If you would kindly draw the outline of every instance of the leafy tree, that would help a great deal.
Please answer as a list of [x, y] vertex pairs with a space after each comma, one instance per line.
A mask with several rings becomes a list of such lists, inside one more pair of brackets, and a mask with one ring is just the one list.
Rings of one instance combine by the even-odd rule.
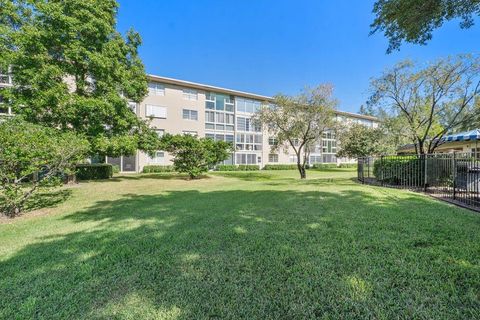
[[[4, 69], [10, 68], [15, 87], [4, 89], [2, 93], [15, 113], [23, 116], [27, 121], [57, 128], [64, 131], [74, 131], [87, 137], [92, 145], [91, 153], [104, 153], [114, 150], [131, 153], [135, 144], [150, 151], [155, 149], [154, 145], [139, 143], [145, 140], [141, 135], [151, 136], [151, 131], [145, 122], [139, 119], [129, 108], [128, 101], [140, 102], [147, 93], [147, 81], [143, 65], [138, 55], [138, 48], [141, 43], [139, 34], [131, 30], [124, 37], [115, 30], [118, 4], [115, 0], [80, 0], [58, 1], [26, 0], [0, 0], [0, 68]], [[125, 147], [119, 147], [119, 143], [123, 143]], [[113, 146], [106, 146], [110, 141]]]
[[201, 174], [207, 172], [209, 168], [228, 158], [231, 151], [231, 145], [223, 141], [215, 141], [209, 138], [200, 138], [190, 135], [175, 135], [165, 134], [161, 139], [162, 150], [165, 150], [174, 156], [173, 162], [175, 171], [182, 173], [188, 173], [189, 177], [192, 179], [198, 178]]
[[478, 57], [468, 56], [459, 56], [454, 58], [441, 59], [423, 67], [409, 61], [400, 63], [377, 79], [373, 80], [371, 84], [372, 94], [369, 103], [383, 110], [390, 110], [390, 118], [396, 118], [397, 124], [403, 124], [402, 133], [406, 135], [415, 146], [417, 154], [432, 153], [441, 143], [441, 139], [448, 133], [473, 123], [480, 112], [478, 100], [480, 96], [480, 61]]
[[378, 0], [374, 5], [373, 11], [376, 16], [374, 21], [371, 26], [371, 34], [382, 31], [389, 40], [388, 53], [399, 49], [403, 41], [423, 45], [432, 38], [432, 31], [437, 28], [441, 27], [444, 22], [458, 18], [462, 19], [460, 25], [463, 28], [470, 28], [474, 23], [474, 18], [480, 14], [480, 1], [476, 0]]
[[13, 217], [21, 212], [27, 200], [37, 191], [43, 188], [61, 183], [60, 174], [73, 174], [75, 164], [83, 160], [88, 150], [88, 142], [84, 139], [71, 132], [61, 133], [57, 130], [29, 123], [16, 117], [0, 123], [0, 189], [4, 199], [1, 211], [8, 215]]
[[334, 108], [336, 105], [336, 101], [332, 96], [333, 88], [329, 85], [321, 85], [313, 89], [307, 88], [297, 96], [289, 96], [281, 94], [275, 96], [272, 105], [264, 106], [254, 117], [254, 121], [268, 130], [268, 133], [278, 141], [278, 145], [271, 147], [274, 149], [282, 148], [287, 151], [291, 146], [295, 153], [297, 158], [297, 166], [301, 179], [306, 179], [306, 173], [305, 167], [311, 151], [320, 140], [324, 132], [335, 128], [334, 113]]
[[340, 150], [337, 154], [338, 157], [358, 158], [367, 156], [385, 154], [393, 152], [394, 148], [390, 141], [388, 140], [384, 130], [381, 127], [373, 128], [360, 124], [352, 124], [352, 125], [344, 129], [339, 136], [340, 144]]

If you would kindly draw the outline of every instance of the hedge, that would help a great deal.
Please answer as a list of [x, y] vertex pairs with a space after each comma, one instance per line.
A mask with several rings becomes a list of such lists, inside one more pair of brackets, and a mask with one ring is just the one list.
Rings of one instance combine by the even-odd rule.
[[298, 168], [296, 164], [266, 164], [263, 169], [266, 170], [297, 170]]
[[143, 173], [155, 173], [170, 172], [174, 172], [174, 167], [170, 165], [147, 165], [143, 167]]
[[260, 170], [260, 167], [257, 165], [217, 165], [216, 167], [216, 171], [255, 171]]
[[93, 180], [108, 179], [113, 176], [113, 169], [111, 164], [80, 164], [76, 166], [76, 176], [77, 180]]
[[337, 164], [335, 163], [314, 163], [316, 164], [312, 164], [311, 167], [313, 169], [327, 169], [338, 168]]
[[357, 168], [357, 163], [342, 163], [337, 166], [340, 168]]
[[403, 157], [399, 158], [395, 157], [384, 157], [375, 161], [373, 168], [373, 173], [377, 180], [389, 184], [394, 185], [417, 186], [419, 187], [423, 185], [424, 181], [424, 168], [423, 161], [415, 156], [410, 157]]

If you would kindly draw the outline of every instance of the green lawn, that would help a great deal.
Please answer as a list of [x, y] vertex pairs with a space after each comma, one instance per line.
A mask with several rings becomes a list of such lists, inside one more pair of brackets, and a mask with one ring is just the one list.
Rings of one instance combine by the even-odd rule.
[[354, 171], [345, 169], [322, 172], [308, 171], [308, 181], [298, 181], [296, 172], [258, 172], [213, 174], [202, 180], [190, 181], [169, 174], [121, 176], [107, 182], [84, 183], [62, 190], [48, 200], [53, 207], [35, 211], [15, 220], [2, 220], [0, 227], [0, 319], [83, 319], [87, 318], [124, 319], [296, 319], [316, 318], [337, 319], [469, 319], [480, 318], [480, 215], [407, 191], [360, 185], [354, 182]]

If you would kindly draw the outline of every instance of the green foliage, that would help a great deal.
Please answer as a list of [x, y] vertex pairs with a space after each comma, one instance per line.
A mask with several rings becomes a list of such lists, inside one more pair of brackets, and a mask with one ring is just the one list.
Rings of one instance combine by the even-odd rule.
[[454, 19], [462, 19], [460, 24], [462, 28], [470, 28], [474, 23], [474, 18], [480, 14], [480, 2], [477, 0], [450, 0], [446, 1], [432, 0], [413, 1], [411, 0], [378, 0], [374, 5], [373, 11], [376, 16], [374, 21], [371, 26], [371, 33], [383, 32], [389, 40], [389, 46], [387, 52], [391, 52], [399, 49], [403, 41], [412, 43], [425, 45], [432, 37], [432, 32], [446, 21]]
[[99, 180], [110, 179], [113, 175], [114, 170], [112, 164], [78, 164], [75, 169], [76, 177], [79, 180]]
[[333, 96], [333, 88], [329, 85], [320, 85], [317, 87], [304, 89], [298, 96], [289, 96], [281, 94], [275, 96], [272, 104], [263, 106], [261, 110], [255, 114], [253, 118], [255, 123], [262, 126], [267, 129], [270, 136], [275, 138], [278, 143], [272, 147], [272, 151], [281, 148], [285, 150], [292, 149], [297, 157], [299, 166], [297, 166], [301, 179], [306, 179], [306, 167], [309, 153], [320, 140], [323, 133], [329, 130], [335, 130], [337, 124], [334, 120], [335, 114], [335, 107], [337, 103]]
[[357, 168], [357, 163], [340, 163], [338, 166], [338, 168]]
[[73, 175], [75, 164], [83, 160], [88, 150], [88, 141], [70, 132], [61, 133], [54, 129], [28, 123], [16, 117], [0, 123], [0, 190], [3, 194], [4, 204], [1, 211], [7, 215], [12, 216], [19, 214], [24, 207], [26, 201], [36, 192], [41, 189], [57, 185], [62, 182], [61, 175]]
[[311, 165], [311, 169], [329, 169], [336, 168], [338, 167], [336, 163], [316, 163]]
[[229, 143], [222, 141], [214, 141], [208, 138], [200, 138], [189, 135], [175, 135], [165, 134], [161, 140], [161, 149], [167, 151], [174, 157], [173, 162], [175, 171], [182, 173], [188, 173], [191, 179], [196, 178], [207, 171], [218, 163], [225, 160], [229, 157], [231, 146]]
[[27, 121], [64, 130], [71, 130], [85, 136], [91, 142], [91, 154], [108, 154], [114, 156], [131, 153], [138, 148], [151, 152], [155, 147], [149, 142], [153, 134], [144, 121], [138, 118], [129, 108], [127, 101], [141, 102], [147, 92], [147, 81], [143, 65], [138, 55], [138, 48], [141, 43], [139, 34], [130, 29], [124, 37], [116, 31], [116, 19], [118, 3], [114, 0], [27, 1], [2, 1], [0, 3], [0, 68], [5, 70], [10, 66], [15, 86], [4, 89], [2, 93], [15, 113], [23, 115]]
[[373, 174], [380, 181], [392, 185], [404, 185], [422, 187], [424, 182], [424, 162], [417, 156], [403, 156], [399, 157], [395, 156], [386, 156], [374, 161]]
[[298, 168], [296, 164], [266, 164], [263, 169], [266, 170], [298, 170]]
[[260, 167], [257, 165], [238, 165], [237, 170], [238, 171], [256, 171], [260, 170]]
[[237, 171], [237, 166], [235, 165], [217, 165], [216, 167], [216, 171]]
[[118, 165], [112, 165], [112, 170], [113, 174], [121, 173], [120, 172], [120, 166]]
[[174, 167], [173, 166], [165, 165], [147, 165], [143, 167], [143, 173], [155, 173], [172, 172], [174, 171]]
[[394, 147], [389, 145], [389, 140], [387, 140], [385, 133], [381, 128], [371, 128], [361, 124], [353, 124], [344, 130], [343, 130], [339, 136], [341, 149], [337, 154], [338, 157], [356, 158], [376, 155], [388, 153], [394, 151]]
[[372, 80], [371, 85], [372, 96], [370, 98], [369, 103], [377, 108], [388, 112], [385, 123], [386, 133], [394, 144], [403, 141], [407, 138], [414, 146], [417, 154], [433, 154], [447, 133], [456, 131], [460, 128], [468, 127], [476, 124], [479, 118], [480, 108], [480, 55], [460, 55], [454, 57], [450, 57], [432, 62], [425, 66], [409, 61], [404, 61], [396, 65], [391, 69], [384, 72], [379, 78]]

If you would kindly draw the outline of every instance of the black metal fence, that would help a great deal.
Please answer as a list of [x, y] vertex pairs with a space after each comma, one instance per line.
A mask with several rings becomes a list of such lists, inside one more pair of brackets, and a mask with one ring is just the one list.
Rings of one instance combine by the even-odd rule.
[[368, 157], [358, 159], [358, 180], [364, 184], [368, 184], [407, 189], [429, 193], [442, 199], [464, 205], [480, 211], [480, 159], [471, 153], [450, 153], [446, 154], [412, 155], [392, 156]]

